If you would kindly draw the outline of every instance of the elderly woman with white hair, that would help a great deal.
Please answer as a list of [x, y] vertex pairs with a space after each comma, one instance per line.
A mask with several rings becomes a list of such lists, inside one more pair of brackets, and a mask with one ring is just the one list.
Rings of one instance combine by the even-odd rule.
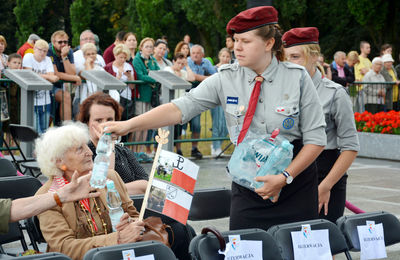
[[[365, 110], [374, 114], [380, 112], [384, 110], [384, 106], [386, 93], [385, 85], [381, 84], [364, 84], [362, 91], [364, 94], [365, 106]], [[375, 82], [373, 83], [385, 82], [385, 79], [381, 72], [383, 65], [383, 60], [379, 57], [375, 57], [372, 61], [372, 68], [367, 72], [363, 78], [362, 82]]]
[[[123, 181], [115, 171], [109, 170], [107, 177], [113, 181], [121, 197], [123, 209], [125, 213], [122, 217], [116, 232], [113, 232], [106, 201], [106, 189], [99, 190], [100, 194], [99, 198], [90, 198], [68, 203], [60, 203], [54, 208], [39, 215], [40, 226], [44, 237], [48, 244], [47, 251], [64, 253], [73, 259], [82, 259], [86, 252], [90, 249], [97, 247], [116, 245], [122, 243], [129, 243], [142, 240], [144, 223], [137, 221], [128, 222], [128, 217], [137, 218], [138, 213], [129, 197]], [[48, 192], [55, 192], [70, 182], [72, 175], [76, 172], [81, 176], [88, 174], [93, 169], [92, 153], [88, 146], [89, 136], [87, 126], [81, 123], [70, 123], [61, 127], [51, 128], [36, 141], [36, 151], [38, 163], [42, 173], [50, 179], [38, 190], [37, 194], [44, 194]]]
[[[95, 44], [89, 42], [84, 44], [79, 51], [81, 51], [83, 56], [84, 61], [80, 63], [76, 63], [76, 71], [79, 76], [84, 79], [81, 74], [83, 71], [94, 70], [104, 70], [103, 65], [104, 61], [99, 60], [103, 58], [97, 54], [97, 48]], [[73, 103], [73, 116], [75, 117], [79, 112], [80, 106], [78, 105], [82, 104], [85, 99], [96, 92], [101, 91], [101, 89], [98, 89], [96, 84], [86, 79], [86, 82], [77, 87], [75, 91], [75, 95]], [[120, 96], [118, 90], [109, 90], [109, 93], [112, 98], [118, 102], [120, 101]], [[79, 54], [76, 55], [78, 58]]]

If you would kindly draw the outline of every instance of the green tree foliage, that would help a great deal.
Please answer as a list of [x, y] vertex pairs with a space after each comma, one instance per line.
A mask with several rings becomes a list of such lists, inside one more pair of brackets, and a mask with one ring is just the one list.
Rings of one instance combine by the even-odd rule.
[[306, 20], [305, 22], [307, 7], [307, 0], [286, 0], [284, 1], [275, 1], [275, 6], [279, 12], [279, 22], [282, 27], [285, 31], [293, 27], [292, 24], [293, 23], [297, 24], [299, 26], [306, 26]]
[[[237, 13], [246, 9], [247, 0], [91, 0], [3, 0], [0, 12], [3, 22], [0, 26], [0, 33], [6, 36], [9, 46], [6, 51], [11, 52], [17, 50], [16, 35], [19, 45], [26, 41], [29, 34], [34, 32], [46, 40], [50, 40], [50, 36], [55, 30], [64, 29], [72, 37], [72, 45], [79, 45], [79, 36], [82, 31], [89, 28], [100, 36], [100, 46], [104, 49], [114, 41], [115, 34], [120, 30], [131, 31], [137, 34], [138, 41], [145, 37], [159, 38], [163, 35], [168, 35], [170, 51], [172, 53], [177, 42], [181, 40], [185, 34], [190, 34], [193, 43], [201, 43], [206, 48], [206, 55], [215, 57], [219, 49], [225, 45], [225, 27], [228, 21]], [[279, 22], [284, 31], [294, 27], [313, 26], [318, 27], [320, 34], [320, 44], [328, 59], [332, 59], [334, 52], [338, 50], [348, 51], [353, 50], [359, 50], [359, 41], [364, 40], [371, 42], [372, 48], [371, 57], [377, 55], [380, 47], [384, 42], [393, 43], [396, 55], [399, 50], [400, 40], [398, 36], [400, 21], [400, 2], [395, 0], [274, 0], [274, 6], [279, 10]]]
[[66, 0], [62, 1], [58, 0], [17, 0], [17, 4], [13, 10], [15, 15], [18, 26], [16, 33], [19, 43], [19, 45], [23, 44], [31, 33], [35, 33], [47, 41], [49, 41], [52, 33], [57, 30], [65, 30], [69, 36], [71, 31], [70, 20], [69, 7], [72, 1], [73, 0]]
[[72, 45], [74, 46], [79, 45], [80, 38], [80, 33], [85, 30], [91, 27], [90, 26], [90, 25], [93, 18], [92, 14], [93, 10], [92, 8], [93, 4], [94, 1], [88, 0], [75, 0], [70, 6], [71, 27], [72, 37]]
[[242, 0], [217, 0], [213, 1], [203, 0], [182, 0], [175, 2], [186, 15], [187, 20], [195, 25], [197, 29], [197, 35], [191, 35], [193, 40], [197, 40], [202, 44], [203, 44], [206, 50], [206, 54], [210, 56], [216, 56], [220, 48], [225, 46], [226, 25], [232, 17], [234, 17], [237, 13], [246, 9], [246, 1]]
[[5, 51], [5, 53], [10, 53], [17, 49], [16, 48], [17, 44], [17, 40], [15, 36], [15, 31], [17, 27], [17, 22], [16, 24], [14, 13], [13, 15], [13, 10], [17, 2], [9, 0], [7, 1], [2, 1], [0, 12], [1, 21], [0, 26], [0, 34], [4, 36], [6, 39], [7, 43], [7, 47]]
[[18, 0], [15, 8], [14, 7], [14, 12], [18, 26], [18, 31], [17, 29], [16, 35], [20, 44], [24, 43], [27, 39], [30, 34], [34, 32], [39, 35], [43, 34], [45, 28], [44, 24], [40, 23], [43, 12], [49, 0], [35, 0], [37, 1], [29, 0]]

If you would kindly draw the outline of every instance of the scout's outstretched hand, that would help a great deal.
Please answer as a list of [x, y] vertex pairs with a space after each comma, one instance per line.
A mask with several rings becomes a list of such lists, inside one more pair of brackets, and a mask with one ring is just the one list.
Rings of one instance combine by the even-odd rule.
[[129, 120], [127, 121], [111, 121], [103, 123], [99, 126], [103, 129], [105, 133], [111, 133], [115, 134], [119, 136], [123, 136], [128, 134], [131, 130], [130, 124]]

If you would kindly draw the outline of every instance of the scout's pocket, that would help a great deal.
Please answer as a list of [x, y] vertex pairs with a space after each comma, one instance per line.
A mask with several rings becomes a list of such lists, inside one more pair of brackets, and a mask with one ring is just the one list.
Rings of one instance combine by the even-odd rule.
[[283, 133], [290, 131], [293, 127], [295, 130], [298, 126], [298, 120], [300, 112], [299, 109], [298, 103], [289, 103], [275, 108], [276, 115], [278, 116], [277, 120], [281, 122], [281, 127], [279, 126]]

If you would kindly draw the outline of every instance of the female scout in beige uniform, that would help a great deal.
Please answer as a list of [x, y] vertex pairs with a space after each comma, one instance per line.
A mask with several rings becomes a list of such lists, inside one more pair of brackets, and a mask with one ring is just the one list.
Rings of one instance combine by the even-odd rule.
[[280, 128], [282, 135], [294, 144], [294, 159], [283, 174], [258, 177], [258, 181], [264, 181], [264, 186], [254, 192], [232, 182], [232, 195], [230, 229], [257, 228], [268, 229], [271, 225], [318, 218], [317, 181], [316, 167], [313, 162], [326, 145], [325, 122], [320, 103], [313, 83], [307, 72], [303, 67], [283, 61], [283, 50], [280, 29], [277, 23], [278, 12], [272, 7], [263, 6], [249, 9], [238, 14], [227, 24], [227, 32], [235, 38], [234, 50], [238, 63], [222, 66], [220, 72], [209, 77], [185, 96], [151, 110], [147, 113], [123, 122], [109, 122], [102, 125], [107, 127], [107, 132], [113, 132], [122, 135], [128, 132], [186, 122], [203, 111], [221, 105], [224, 110], [231, 139], [235, 143], [242, 141], [248, 129], [254, 132], [261, 131], [269, 134], [276, 128]]
[[354, 160], [359, 149], [358, 137], [355, 125], [351, 101], [345, 89], [340, 85], [324, 77], [317, 68], [317, 59], [320, 53], [320, 48], [318, 44], [318, 29], [314, 27], [306, 28], [294, 28], [284, 34], [282, 38], [285, 46], [285, 53], [288, 60], [299, 65], [304, 65], [312, 78], [322, 104], [326, 123], [327, 144], [324, 151], [320, 154], [316, 161], [318, 170], [318, 174], [319, 184], [318, 188], [319, 198], [319, 210], [321, 218], [325, 218], [335, 223], [338, 218], [343, 215], [346, 197], [346, 188], [347, 176], [346, 172]]

